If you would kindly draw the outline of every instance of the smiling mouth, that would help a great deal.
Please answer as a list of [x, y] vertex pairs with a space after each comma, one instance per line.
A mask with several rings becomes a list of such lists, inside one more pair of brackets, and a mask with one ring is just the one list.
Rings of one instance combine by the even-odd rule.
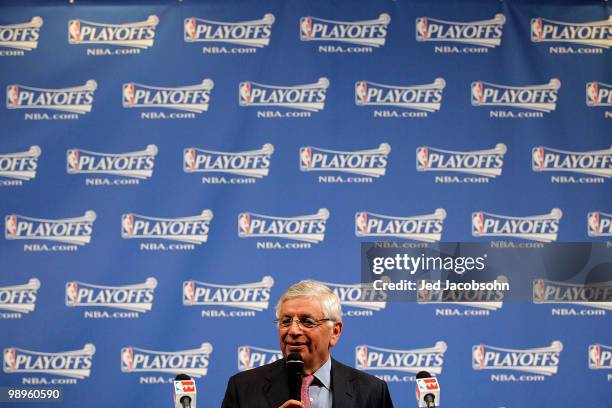
[[286, 344], [286, 346], [290, 349], [295, 349], [306, 348], [307, 346], [306, 344], [302, 343], [298, 343], [296, 344]]

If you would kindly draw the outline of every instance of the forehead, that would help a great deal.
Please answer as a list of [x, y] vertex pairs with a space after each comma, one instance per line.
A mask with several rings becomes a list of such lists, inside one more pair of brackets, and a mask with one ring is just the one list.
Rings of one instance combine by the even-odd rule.
[[300, 297], [287, 300], [282, 303], [280, 309], [280, 316], [306, 316], [319, 317], [323, 315], [323, 311], [320, 300], [314, 297]]

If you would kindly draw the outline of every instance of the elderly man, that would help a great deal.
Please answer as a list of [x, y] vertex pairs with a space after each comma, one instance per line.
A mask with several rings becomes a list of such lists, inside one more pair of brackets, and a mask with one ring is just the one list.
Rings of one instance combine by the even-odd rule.
[[300, 354], [304, 362], [301, 392], [301, 401], [289, 400], [289, 382], [285, 359], [237, 374], [230, 378], [223, 403], [221, 408], [346, 408], [361, 407], [366, 408], [393, 407], [386, 383], [373, 376], [342, 364], [330, 357], [330, 349], [338, 343], [342, 331], [341, 310], [338, 296], [325, 285], [311, 280], [304, 280], [292, 286], [283, 294], [276, 307], [276, 322], [278, 326], [281, 351], [285, 357], [296, 352]]

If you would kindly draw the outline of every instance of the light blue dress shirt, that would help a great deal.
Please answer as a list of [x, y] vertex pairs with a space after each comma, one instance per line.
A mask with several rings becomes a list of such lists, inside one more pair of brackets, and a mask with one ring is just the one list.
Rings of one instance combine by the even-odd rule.
[[331, 374], [331, 358], [328, 359], [313, 375], [315, 378], [309, 387], [309, 394], [312, 408], [332, 408]]

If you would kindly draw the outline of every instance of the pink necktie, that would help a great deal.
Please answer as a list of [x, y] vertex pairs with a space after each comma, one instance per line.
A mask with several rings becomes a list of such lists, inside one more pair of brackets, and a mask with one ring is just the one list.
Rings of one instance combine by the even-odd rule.
[[311, 408], [311, 406], [309, 394], [309, 387], [311, 383], [312, 383], [314, 379], [314, 375], [309, 375], [302, 378], [301, 395], [301, 401], [304, 405], [305, 408]]

